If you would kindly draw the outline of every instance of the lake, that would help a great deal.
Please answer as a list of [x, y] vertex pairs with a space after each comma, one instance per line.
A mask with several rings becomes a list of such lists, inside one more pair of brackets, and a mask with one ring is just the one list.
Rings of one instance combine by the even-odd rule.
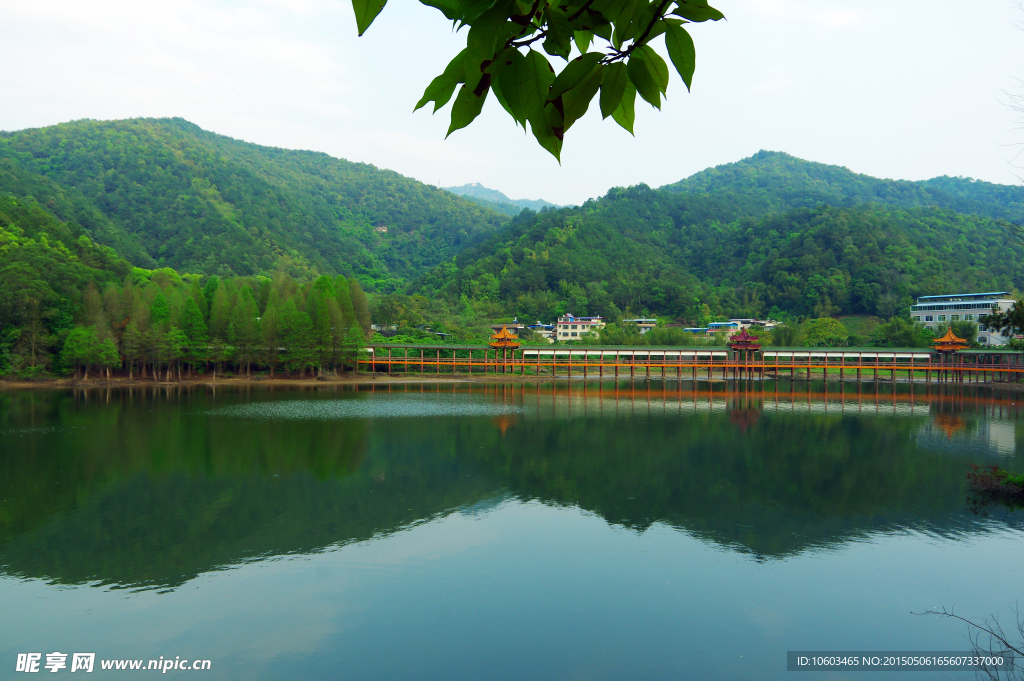
[[18, 653], [95, 653], [96, 675], [127, 678], [147, 673], [100, 669], [100, 660], [211, 660], [208, 671], [168, 670], [167, 677], [219, 679], [767, 679], [974, 678], [974, 672], [787, 672], [787, 651], [970, 651], [965, 623], [914, 613], [946, 607], [969, 618], [994, 617], [1014, 631], [1012, 607], [1024, 596], [1023, 515], [997, 507], [972, 508], [965, 486], [967, 465], [976, 461], [1024, 471], [1018, 395], [988, 387], [812, 383], [428, 383], [293, 387], [174, 387], [0, 392], [0, 678], [15, 678]]

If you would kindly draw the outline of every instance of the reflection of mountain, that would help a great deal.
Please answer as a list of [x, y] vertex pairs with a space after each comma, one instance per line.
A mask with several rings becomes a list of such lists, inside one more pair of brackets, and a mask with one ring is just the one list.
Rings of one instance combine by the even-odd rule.
[[[273, 413], [380, 414], [378, 418], [332, 417], [276, 419], [209, 417], [214, 400], [206, 394], [132, 397], [116, 392], [109, 403], [52, 393], [0, 393], [0, 568], [5, 573], [75, 583], [94, 580], [125, 585], [177, 585], [201, 572], [268, 555], [317, 551], [334, 544], [371, 539], [446, 512], [487, 513], [509, 490], [513, 495], [587, 509], [614, 523], [642, 531], [654, 523], [664, 523], [722, 545], [766, 557], [790, 555], [817, 546], [837, 545], [872, 532], [913, 528], [942, 533], [976, 530], [991, 522], [966, 514], [963, 492], [964, 456], [950, 456], [920, 439], [938, 413], [964, 420], [965, 426], [953, 434], [987, 432], [1008, 422], [988, 419], [983, 408], [960, 396], [955, 407], [940, 397], [916, 398], [911, 412], [906, 394], [840, 402], [802, 394], [802, 400], [716, 391], [608, 391], [489, 387], [440, 394], [437, 414], [429, 418], [431, 395], [284, 392], [218, 395], [218, 406], [287, 400], [295, 403]], [[380, 400], [383, 407], [348, 408], [338, 400]], [[471, 407], [472, 417], [451, 416], [460, 403]]]

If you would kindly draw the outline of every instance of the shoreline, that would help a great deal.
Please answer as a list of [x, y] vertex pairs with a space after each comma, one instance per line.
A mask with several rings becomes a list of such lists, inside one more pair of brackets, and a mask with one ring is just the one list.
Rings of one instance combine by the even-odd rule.
[[[351, 385], [463, 383], [521, 383], [629, 381], [663, 380], [670, 382], [680, 380], [675, 378], [623, 378], [599, 377], [504, 374], [453, 375], [397, 374], [376, 373], [341, 377], [306, 378], [286, 377], [219, 377], [215, 379], [206, 376], [170, 381], [121, 377], [111, 378], [91, 378], [87, 380], [68, 378], [47, 379], [35, 381], [11, 381], [0, 378], [0, 392], [7, 390], [125, 388], [151, 387], [192, 386], [214, 387], [259, 386], [300, 387]], [[1015, 392], [1024, 391], [1024, 383], [1000, 382], [948, 382], [916, 380], [912, 382], [904, 379], [894, 381], [829, 377], [827, 383], [877, 384], [882, 385], [930, 385], [983, 386]], [[821, 381], [823, 378], [810, 378], [798, 374], [795, 378], [787, 376], [758, 379], [742, 379], [715, 377], [709, 378], [685, 379], [680, 382], [727, 383], [750, 383], [792, 380], [798, 382]]]

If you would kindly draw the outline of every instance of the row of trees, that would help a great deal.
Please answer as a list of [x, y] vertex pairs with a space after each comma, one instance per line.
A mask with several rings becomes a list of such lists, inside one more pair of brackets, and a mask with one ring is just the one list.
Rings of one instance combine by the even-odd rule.
[[355, 356], [371, 329], [367, 299], [356, 280], [323, 276], [305, 283], [280, 272], [272, 278], [181, 277], [171, 269], [152, 271], [137, 270], [123, 282], [107, 284], [102, 290], [92, 282], [83, 291], [80, 321], [66, 333], [59, 354], [50, 358], [50, 369], [74, 371], [76, 376], [88, 378], [90, 371], [122, 371], [129, 377], [163, 379], [224, 371], [250, 375], [256, 369], [302, 376], [342, 371], [355, 366]]

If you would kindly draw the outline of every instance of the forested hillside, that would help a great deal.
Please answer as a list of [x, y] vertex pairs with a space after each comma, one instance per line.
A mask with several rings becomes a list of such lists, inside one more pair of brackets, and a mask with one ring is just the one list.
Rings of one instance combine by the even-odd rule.
[[549, 321], [567, 312], [616, 318], [654, 315], [693, 325], [728, 316], [818, 317], [865, 313], [888, 319], [906, 310], [915, 296], [956, 292], [1024, 289], [1024, 247], [1012, 237], [1003, 218], [1016, 218], [1024, 205], [1024, 189], [953, 178], [893, 183], [767, 151], [738, 163], [704, 171], [667, 189], [617, 188], [583, 206], [522, 212], [512, 219], [396, 174], [314, 153], [265, 148], [214, 135], [178, 119], [102, 123], [91, 121], [0, 135], [0, 374], [28, 377], [110, 366], [131, 373], [228, 367], [233, 371], [335, 371], [350, 365], [353, 351], [370, 333], [370, 316], [410, 328], [422, 323], [464, 342], [484, 338], [489, 321], [503, 317]]
[[933, 206], [1015, 222], [1024, 222], [1024, 187], [994, 184], [965, 178], [939, 177], [924, 181], [886, 180], [855, 173], [843, 167], [807, 161], [779, 152], [762, 151], [741, 161], [707, 169], [678, 182], [661, 188], [665, 191], [728, 196], [750, 215], [761, 215], [801, 207], [813, 207], [819, 203], [841, 206], [852, 206], [860, 203], [875, 202], [908, 208]]
[[[913, 296], [968, 290], [1024, 289], [1024, 247], [1012, 240], [1005, 228], [989, 218], [932, 207], [907, 208], [874, 203], [790, 209], [779, 213], [752, 210], [731, 191], [696, 193], [660, 191], [641, 186], [617, 190], [577, 208], [522, 215], [505, 231], [442, 265], [418, 283], [418, 290], [426, 295], [487, 299], [524, 319], [550, 319], [562, 312], [616, 317], [624, 313], [666, 315], [696, 322], [711, 315], [758, 316], [768, 314], [827, 316], [849, 313], [881, 314], [885, 319], [909, 305]], [[774, 201], [779, 194], [768, 192], [764, 196]]]
[[0, 134], [0, 192], [35, 200], [60, 219], [77, 223], [98, 241], [112, 246], [136, 265], [223, 276], [268, 274], [282, 267], [294, 276], [311, 277], [321, 273], [355, 275], [372, 289], [392, 290], [495, 230], [507, 219], [492, 210], [392, 172], [318, 153], [263, 147], [207, 132], [181, 119], [137, 119], [105, 122], [84, 120], [45, 128]]

